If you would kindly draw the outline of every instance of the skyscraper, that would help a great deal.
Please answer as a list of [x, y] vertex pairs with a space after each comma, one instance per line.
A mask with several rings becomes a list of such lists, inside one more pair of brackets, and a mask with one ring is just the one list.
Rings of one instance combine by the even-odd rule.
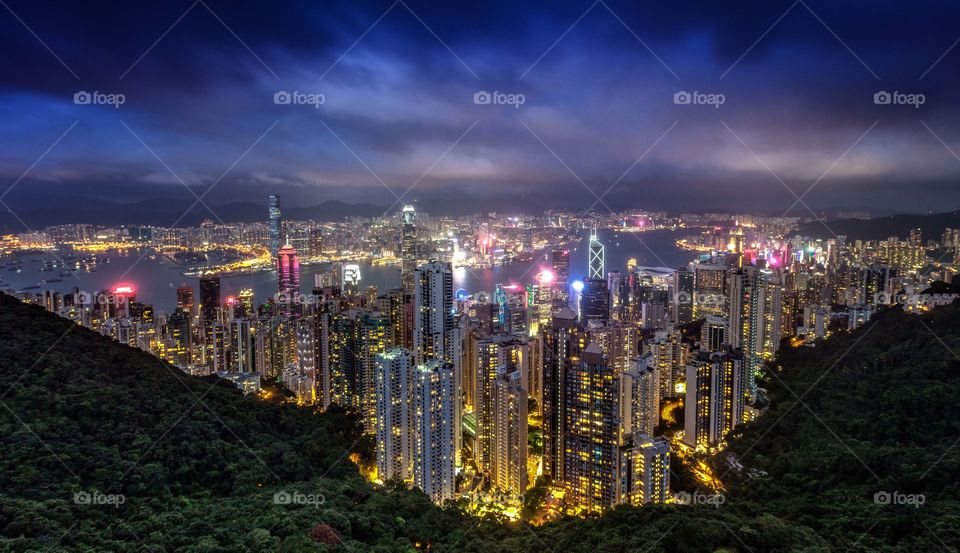
[[413, 475], [414, 486], [418, 487], [437, 504], [455, 497], [455, 452], [458, 445], [455, 438], [454, 377], [452, 366], [437, 359], [431, 359], [415, 367], [413, 378], [413, 406], [414, 452]]
[[401, 279], [403, 289], [408, 292], [412, 292], [414, 285], [414, 272], [416, 268], [417, 256], [415, 218], [415, 208], [411, 205], [405, 205], [402, 211], [401, 234]]
[[673, 275], [673, 284], [672, 319], [675, 324], [685, 324], [693, 321], [693, 308], [694, 276], [692, 272], [685, 268], [679, 268]]
[[746, 386], [742, 356], [737, 350], [724, 352], [700, 352], [697, 357], [689, 362], [686, 369], [685, 425], [684, 442], [692, 447], [704, 449], [718, 445], [729, 431], [733, 429], [743, 421]]
[[279, 303], [286, 303], [285, 309], [288, 313], [294, 304], [298, 302], [298, 296], [300, 288], [300, 271], [299, 260], [296, 249], [288, 243], [280, 248], [277, 254], [278, 297]]
[[494, 431], [495, 420], [498, 415], [494, 401], [494, 384], [500, 378], [509, 373], [517, 372], [518, 386], [525, 389], [525, 381], [528, 374], [529, 349], [526, 341], [507, 334], [501, 334], [478, 340], [476, 344], [477, 361], [474, 365], [477, 371], [473, 378], [476, 394], [472, 401], [477, 422], [474, 456], [480, 471], [488, 474], [492, 472], [496, 447]]
[[376, 392], [376, 454], [379, 478], [385, 481], [392, 478], [410, 479], [413, 465], [413, 406], [412, 402], [413, 378], [413, 363], [411, 351], [400, 348], [393, 348], [376, 355], [377, 371]]
[[596, 228], [591, 231], [588, 252], [588, 258], [589, 262], [588, 267], [588, 279], [605, 280], [604, 269], [604, 245], [598, 240]]
[[629, 445], [620, 449], [620, 458], [618, 502], [636, 506], [653, 503], [664, 503], [669, 496], [670, 464], [670, 443], [663, 437], [654, 438], [642, 433], [637, 433], [632, 438]]
[[418, 364], [430, 358], [440, 359], [451, 362], [450, 333], [454, 326], [453, 307], [452, 270], [450, 263], [434, 261], [418, 267], [414, 272], [414, 351]]
[[280, 206], [279, 195], [270, 195], [268, 208], [269, 224], [269, 233], [271, 257], [276, 258], [278, 254], [282, 241], [282, 224]]
[[492, 437], [490, 480], [495, 487], [514, 496], [521, 496], [527, 489], [527, 457], [528, 423], [527, 416], [528, 400], [527, 391], [520, 385], [520, 371], [515, 371], [508, 373], [503, 372], [491, 383]]
[[583, 352], [578, 363], [573, 366], [566, 378], [564, 456], [564, 480], [571, 503], [587, 512], [601, 512], [614, 505], [617, 495], [617, 478], [619, 466], [618, 430], [619, 424], [618, 392], [619, 384], [614, 369], [610, 367], [598, 346], [592, 343]]
[[556, 482], [564, 481], [564, 439], [566, 432], [565, 408], [567, 395], [567, 378], [573, 366], [579, 364], [580, 354], [584, 346], [585, 334], [574, 313], [568, 306], [556, 313], [543, 334], [543, 383], [542, 402], [544, 439], [543, 474]]
[[188, 315], [192, 315], [194, 311], [194, 292], [192, 286], [186, 285], [177, 288], [176, 292], [177, 298], [177, 308], [182, 310]]
[[602, 321], [610, 319], [610, 292], [605, 279], [591, 279], [587, 280], [582, 292], [581, 303], [581, 310], [583, 321], [595, 320]]
[[653, 361], [652, 356], [649, 352], [643, 356], [631, 360], [631, 367], [620, 375], [620, 397], [619, 401], [620, 415], [620, 437], [621, 443], [627, 443], [634, 433], [653, 434], [659, 420], [660, 394], [659, 395], [660, 379], [659, 372]]
[[570, 261], [570, 254], [569, 250], [563, 249], [553, 249], [551, 253], [552, 274], [555, 276], [552, 285], [555, 292], [555, 297], [554, 306], [557, 308], [567, 306], [569, 301], [570, 271], [569, 267]]
[[765, 269], [758, 270], [753, 266], [732, 272], [729, 282], [730, 287], [729, 298], [730, 345], [743, 349], [745, 375], [747, 384], [747, 391], [753, 398], [756, 394], [755, 377], [763, 372], [764, 362], [772, 357], [778, 349], [782, 333], [781, 319], [782, 313], [782, 292], [779, 279], [772, 271]]
[[678, 394], [676, 384], [684, 381], [684, 366], [686, 354], [686, 346], [682, 340], [682, 335], [676, 330], [656, 332], [649, 344], [650, 352], [652, 356], [652, 363], [656, 365], [660, 378], [660, 399], [674, 397]]
[[220, 281], [219, 276], [204, 276], [199, 279], [200, 313], [204, 321], [208, 324], [213, 322], [216, 318], [217, 310], [221, 308], [220, 299]]

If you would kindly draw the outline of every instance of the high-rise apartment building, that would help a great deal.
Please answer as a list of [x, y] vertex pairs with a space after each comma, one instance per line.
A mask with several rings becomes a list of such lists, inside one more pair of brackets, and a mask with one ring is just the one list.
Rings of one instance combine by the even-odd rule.
[[718, 445], [724, 438], [727, 433], [743, 422], [746, 391], [746, 381], [742, 357], [739, 351], [732, 350], [724, 352], [700, 352], [697, 357], [689, 362], [686, 370], [685, 428], [683, 441], [689, 446], [700, 449], [706, 449]]
[[598, 346], [591, 344], [582, 353], [578, 363], [572, 367], [566, 378], [564, 453], [564, 480], [570, 502], [587, 512], [601, 512], [613, 506], [617, 498], [617, 478], [619, 466], [619, 414], [618, 397], [619, 380]]
[[653, 435], [659, 420], [660, 396], [660, 381], [659, 370], [653, 362], [653, 357], [649, 352], [643, 356], [632, 359], [630, 368], [619, 375], [619, 409], [620, 431], [619, 435], [620, 443], [626, 443], [634, 433]]
[[488, 474], [492, 471], [496, 447], [494, 432], [494, 423], [498, 414], [494, 404], [494, 384], [503, 375], [517, 372], [518, 386], [526, 390], [526, 382], [529, 371], [529, 347], [527, 341], [508, 334], [500, 334], [478, 340], [476, 344], [477, 361], [474, 365], [476, 372], [472, 381], [475, 393], [472, 403], [477, 423], [474, 457], [481, 472]]
[[437, 359], [431, 359], [415, 367], [413, 377], [413, 427], [414, 431], [413, 450], [414, 454], [413, 471], [414, 486], [418, 487], [437, 504], [455, 497], [455, 452], [458, 447], [455, 437], [455, 397], [453, 368], [449, 364]]
[[412, 479], [413, 458], [413, 414], [414, 406], [412, 401], [413, 383], [413, 357], [410, 351], [402, 348], [393, 348], [377, 354], [376, 403], [376, 454], [379, 479], [384, 481], [395, 478], [399, 478], [408, 481]]
[[667, 439], [661, 437], [653, 438], [649, 435], [637, 433], [629, 440], [628, 444], [620, 449], [620, 462], [618, 484], [618, 502], [636, 506], [655, 503], [660, 504], [665, 503], [670, 494], [670, 445]]
[[491, 384], [491, 398], [492, 422], [490, 430], [491, 436], [491, 453], [490, 480], [495, 488], [517, 497], [521, 496], [527, 489], [527, 452], [528, 430], [527, 412], [528, 404], [527, 391], [520, 385], [520, 372], [516, 370], [510, 373], [502, 373]]
[[450, 263], [436, 261], [419, 266], [414, 272], [414, 351], [418, 363], [422, 363], [427, 359], [432, 358], [451, 361], [450, 332], [454, 325], [453, 307], [452, 270]]

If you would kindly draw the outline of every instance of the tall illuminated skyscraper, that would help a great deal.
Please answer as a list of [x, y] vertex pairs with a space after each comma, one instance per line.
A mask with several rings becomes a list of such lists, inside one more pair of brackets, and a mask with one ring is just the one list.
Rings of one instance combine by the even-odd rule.
[[588, 251], [589, 251], [588, 279], [605, 280], [604, 269], [605, 256], [604, 249], [604, 245], [598, 240], [596, 228], [591, 231]]
[[282, 224], [280, 206], [279, 195], [270, 195], [268, 208], [269, 226], [270, 251], [273, 258], [277, 257], [282, 241]]
[[542, 413], [544, 436], [543, 461], [543, 474], [556, 482], [562, 482], [564, 478], [564, 438], [566, 434], [566, 417], [567, 379], [573, 367], [579, 364], [580, 354], [585, 345], [585, 334], [572, 310], [567, 306], [556, 313], [543, 333]]
[[730, 342], [733, 347], [742, 348], [746, 373], [747, 391], [753, 397], [756, 393], [755, 376], [762, 374], [764, 362], [772, 358], [778, 349], [782, 333], [781, 319], [782, 313], [782, 291], [778, 276], [768, 269], [759, 270], [751, 266], [731, 272], [729, 283], [730, 287], [729, 299]]
[[502, 372], [491, 384], [491, 400], [492, 419], [491, 432], [492, 438], [490, 479], [494, 487], [515, 496], [520, 496], [527, 490], [527, 457], [528, 423], [527, 417], [528, 401], [527, 391], [520, 385], [520, 371], [514, 371], [508, 374]]
[[373, 311], [363, 311], [359, 321], [357, 340], [354, 344], [356, 367], [359, 380], [359, 391], [362, 397], [360, 402], [366, 431], [371, 434], [376, 431], [376, 410], [377, 402], [376, 389], [377, 367], [377, 356], [388, 349], [392, 340], [389, 316], [384, 313]]
[[416, 269], [417, 257], [415, 215], [415, 208], [411, 205], [405, 205], [402, 211], [401, 234], [401, 274], [402, 286], [405, 291], [412, 292], [414, 285], [414, 273]]
[[569, 250], [563, 249], [555, 249], [551, 251], [551, 257], [552, 273], [554, 277], [552, 284], [556, 294], [555, 305], [557, 308], [567, 306], [569, 301], [570, 271], [569, 267], [570, 259], [570, 255]]
[[597, 345], [591, 343], [583, 352], [578, 363], [574, 365], [566, 378], [564, 456], [564, 479], [567, 490], [567, 497], [573, 505], [587, 512], [601, 512], [614, 505], [617, 497], [617, 478], [619, 466], [619, 421], [618, 394], [619, 382], [614, 370], [609, 364]]
[[379, 478], [385, 481], [392, 478], [410, 480], [413, 463], [413, 404], [412, 400], [413, 382], [413, 359], [410, 351], [402, 348], [393, 348], [376, 355], [377, 372], [376, 383], [376, 454]]
[[477, 422], [474, 456], [480, 471], [488, 474], [492, 473], [496, 448], [494, 426], [498, 413], [494, 404], [495, 382], [507, 373], [517, 372], [518, 386], [526, 388], [525, 383], [528, 374], [529, 348], [526, 341], [507, 334], [501, 334], [478, 340], [476, 344], [477, 361], [474, 365], [477, 371], [473, 378], [476, 394], [472, 401]]
[[450, 263], [434, 261], [418, 267], [414, 272], [414, 352], [418, 363], [423, 363], [426, 359], [433, 358], [452, 362], [451, 356], [450, 333], [454, 326], [453, 307], [452, 270]]
[[742, 356], [738, 351], [709, 353], [701, 351], [697, 357], [689, 362], [686, 369], [685, 425], [684, 442], [694, 448], [704, 449], [718, 445], [728, 432], [743, 422], [746, 387], [746, 382]]
[[457, 448], [455, 428], [455, 381], [452, 366], [437, 359], [431, 359], [415, 367], [413, 377], [413, 450], [414, 454], [413, 477], [414, 486], [418, 487], [437, 504], [455, 497], [455, 452]]
[[620, 397], [619, 401], [620, 415], [620, 437], [621, 443], [626, 443], [634, 433], [653, 434], [659, 420], [660, 396], [659, 392], [660, 380], [659, 372], [653, 362], [652, 355], [648, 352], [645, 356], [636, 358], [631, 361], [631, 367], [620, 375]]
[[778, 275], [764, 268], [757, 273], [755, 288], [755, 298], [750, 315], [751, 319], [751, 326], [756, 329], [753, 333], [753, 342], [750, 348], [751, 355], [748, 364], [747, 384], [749, 392], [753, 398], [756, 394], [756, 377], [764, 372], [764, 363], [772, 358], [779, 348], [782, 335], [782, 289]]
[[687, 346], [683, 343], [681, 333], [676, 330], [656, 332], [648, 347], [652, 356], [652, 362], [657, 368], [660, 378], [660, 399], [676, 397], [677, 393], [677, 384], [684, 382], [685, 375], [684, 370]]
[[281, 247], [277, 255], [278, 292], [282, 301], [287, 301], [286, 310], [289, 311], [296, 300], [299, 293], [300, 285], [300, 274], [299, 259], [297, 254], [297, 250], [288, 243]]

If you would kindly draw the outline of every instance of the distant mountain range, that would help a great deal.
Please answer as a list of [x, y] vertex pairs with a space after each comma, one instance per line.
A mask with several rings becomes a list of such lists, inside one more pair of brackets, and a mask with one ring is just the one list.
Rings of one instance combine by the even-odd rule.
[[960, 210], [951, 212], [925, 215], [903, 214], [867, 219], [845, 219], [814, 221], [802, 224], [800, 230], [805, 235], [821, 238], [833, 238], [834, 234], [844, 236], [851, 240], [879, 240], [894, 236], [905, 238], [913, 228], [921, 228], [923, 239], [939, 239], [944, 228], [960, 228]]
[[[40, 206], [30, 209], [15, 208], [15, 214], [0, 211], [0, 228], [12, 232], [24, 232], [27, 226], [32, 229], [60, 224], [79, 223], [106, 225], [138, 225], [179, 226], [195, 226], [207, 219], [223, 223], [266, 221], [267, 217], [267, 206], [249, 202], [237, 202], [222, 204], [215, 204], [208, 201], [191, 207], [195, 200], [191, 201], [162, 198], [130, 203], [119, 203], [89, 198], [76, 198], [75, 201], [58, 200], [54, 206], [48, 207]], [[284, 218], [295, 220], [335, 221], [350, 217], [381, 217], [389, 207], [365, 203], [353, 204], [332, 200], [311, 206], [281, 206]]]

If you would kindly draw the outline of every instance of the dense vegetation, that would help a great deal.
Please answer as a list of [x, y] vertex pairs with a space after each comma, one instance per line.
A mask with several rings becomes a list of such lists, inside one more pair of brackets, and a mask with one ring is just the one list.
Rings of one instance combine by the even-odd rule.
[[[366, 551], [505, 552], [524, 551], [593, 552], [934, 551], [960, 542], [957, 476], [960, 472], [960, 452], [951, 448], [960, 435], [958, 358], [946, 348], [960, 349], [960, 306], [946, 308], [924, 319], [939, 340], [915, 317], [892, 312], [854, 335], [833, 338], [817, 347], [786, 351], [777, 362], [782, 368], [766, 382], [774, 406], [730, 444], [746, 468], [731, 469], [724, 455], [713, 460], [728, 489], [722, 505], [619, 508], [599, 518], [562, 520], [537, 527], [463, 515], [456, 507], [436, 508], [420, 493], [392, 485], [375, 490], [359, 476], [347, 454], [365, 448], [355, 416], [337, 411], [321, 414], [243, 396], [230, 385], [185, 375], [156, 359], [0, 294], [0, 549], [14, 551]], [[874, 494], [882, 491], [925, 494], [921, 507], [874, 504]], [[306, 502], [275, 502], [277, 493], [296, 494]], [[123, 494], [122, 504], [98, 504], [117, 494]], [[797, 403], [792, 389], [809, 408]]]

